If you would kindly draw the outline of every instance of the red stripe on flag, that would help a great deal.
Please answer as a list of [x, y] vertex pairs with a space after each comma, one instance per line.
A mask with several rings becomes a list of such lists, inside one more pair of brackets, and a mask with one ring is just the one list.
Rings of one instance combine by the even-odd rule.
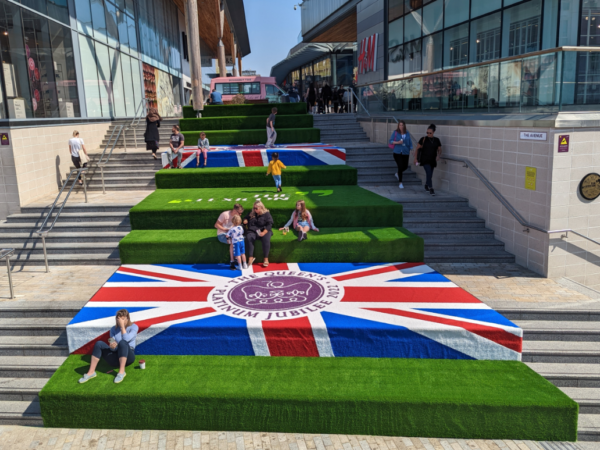
[[207, 301], [207, 297], [214, 287], [207, 287], [104, 287], [99, 290], [90, 301], [93, 302], [194, 302], [202, 302]]
[[482, 303], [477, 298], [460, 288], [441, 288], [431, 287], [415, 288], [409, 287], [405, 288], [389, 287], [364, 287], [344, 286], [345, 294], [341, 302], [364, 302], [417, 303]]
[[268, 267], [263, 267], [263, 265], [261, 264], [253, 264], [253, 273], [258, 273], [274, 271], [288, 271], [289, 269], [287, 263], [270, 263]]
[[424, 263], [404, 263], [394, 265], [379, 267], [374, 269], [350, 274], [346, 275], [343, 275], [332, 277], [338, 281], [342, 281], [376, 275], [395, 271], [415, 267], [422, 266]]
[[319, 352], [314, 337], [311, 324], [307, 316], [295, 319], [276, 321], [263, 321], [262, 325], [267, 343], [271, 356], [319, 357]]
[[165, 274], [161, 273], [151, 272], [130, 268], [121, 266], [117, 271], [120, 272], [135, 274], [144, 276], [148, 276], [158, 278], [168, 279], [168, 280], [184, 282], [202, 282], [203, 280], [198, 279], [194, 279]]
[[[138, 334], [153, 325], [203, 315], [215, 312], [214, 308], [206, 307], [205, 308], [197, 309], [154, 318], [150, 319], [142, 320], [135, 322], [139, 327]], [[96, 342], [101, 341], [109, 342], [108, 341], [110, 330], [104, 333], [73, 352], [73, 354], [91, 354]]]
[[345, 161], [346, 161], [346, 153], [336, 149], [332, 149], [324, 148], [324, 151]]
[[522, 338], [502, 329], [488, 326], [439, 317], [407, 311], [384, 308], [380, 309], [376, 308], [365, 308], [368, 310], [426, 321], [458, 327], [462, 328], [470, 332], [520, 353], [522, 352]]
[[264, 166], [262, 156], [260, 150], [243, 150], [242, 154], [244, 161], [246, 167], [260, 167]]

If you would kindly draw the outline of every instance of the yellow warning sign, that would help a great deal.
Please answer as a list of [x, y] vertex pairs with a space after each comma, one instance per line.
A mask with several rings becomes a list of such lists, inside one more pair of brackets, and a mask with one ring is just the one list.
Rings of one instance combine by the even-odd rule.
[[536, 191], [536, 185], [537, 169], [533, 167], [526, 167], [525, 185], [525, 189]]
[[561, 141], [561, 145], [567, 145], [567, 143], [568, 143], [566, 138], [563, 136]]

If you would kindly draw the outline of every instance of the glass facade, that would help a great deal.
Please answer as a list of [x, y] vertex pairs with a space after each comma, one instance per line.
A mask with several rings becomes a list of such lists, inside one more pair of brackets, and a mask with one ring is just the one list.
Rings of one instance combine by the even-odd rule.
[[310, 85], [313, 81], [317, 90], [327, 84], [332, 87], [339, 86], [349, 86], [354, 85], [355, 73], [355, 55], [352, 53], [336, 53], [315, 60], [289, 73], [283, 85], [286, 86], [296, 82], [303, 96]]

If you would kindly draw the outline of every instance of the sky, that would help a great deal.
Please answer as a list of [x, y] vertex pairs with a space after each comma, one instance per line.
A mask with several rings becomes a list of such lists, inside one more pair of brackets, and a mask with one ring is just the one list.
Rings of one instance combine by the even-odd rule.
[[250, 41], [251, 53], [242, 60], [243, 70], [256, 70], [257, 74], [264, 76], [270, 76], [271, 67], [285, 58], [291, 48], [297, 45], [301, 27], [301, 9], [294, 10], [294, 5], [300, 3], [300, 0], [244, 0], [248, 32]]

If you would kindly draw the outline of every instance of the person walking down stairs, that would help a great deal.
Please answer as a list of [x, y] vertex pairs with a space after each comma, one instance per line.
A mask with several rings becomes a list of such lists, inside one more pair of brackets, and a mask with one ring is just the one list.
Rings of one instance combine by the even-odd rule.
[[435, 124], [431, 124], [427, 130], [427, 135], [419, 140], [415, 154], [414, 163], [416, 166], [421, 165], [425, 171], [426, 177], [425, 190], [428, 191], [431, 196], [435, 196], [435, 192], [433, 188], [432, 179], [433, 172], [442, 154], [442, 145], [440, 139], [434, 136], [436, 128]]
[[150, 108], [146, 118], [146, 130], [144, 134], [144, 138], [146, 143], [146, 150], [151, 150], [155, 160], [158, 159], [156, 153], [159, 148], [159, 143], [160, 137], [158, 129], [160, 127], [160, 123], [162, 119], [158, 112], [157, 108]]
[[[89, 157], [85, 148], [83, 139], [79, 138], [79, 132], [74, 130], [73, 137], [69, 141], [69, 149], [74, 166], [78, 169], [82, 167], [86, 168], [89, 161]], [[83, 182], [80, 175], [78, 178], [78, 183], [82, 186]]]
[[413, 144], [409, 133], [406, 128], [406, 125], [404, 121], [399, 121], [397, 129], [392, 134], [389, 141], [389, 147], [393, 149], [393, 156], [398, 168], [398, 171], [395, 175], [399, 182], [399, 188], [404, 189], [403, 182], [403, 172], [407, 171], [410, 153], [413, 148]]

